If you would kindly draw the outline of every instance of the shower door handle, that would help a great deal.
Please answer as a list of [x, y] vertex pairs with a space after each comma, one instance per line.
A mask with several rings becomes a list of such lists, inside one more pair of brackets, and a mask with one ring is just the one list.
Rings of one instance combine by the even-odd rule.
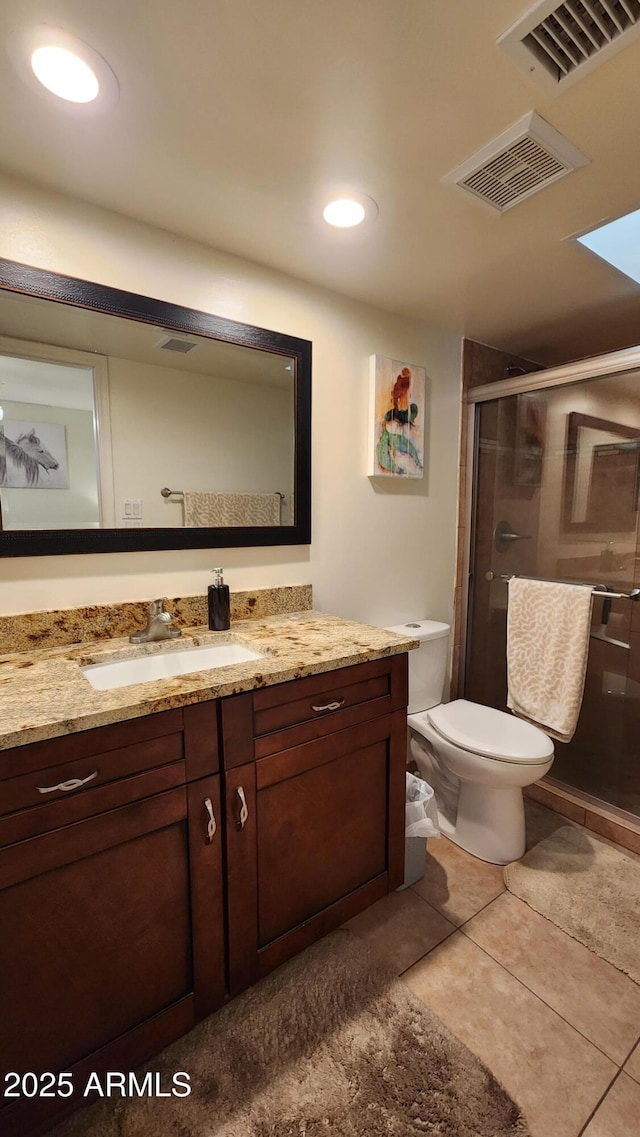
[[531, 535], [517, 533], [508, 521], [502, 519], [495, 528], [493, 536], [495, 549], [499, 552], [505, 552], [515, 541], [532, 539]]

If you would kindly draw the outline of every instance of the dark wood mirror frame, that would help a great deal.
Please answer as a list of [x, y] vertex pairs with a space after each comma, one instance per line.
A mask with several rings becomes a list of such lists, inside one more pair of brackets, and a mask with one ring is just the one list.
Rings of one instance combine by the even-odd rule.
[[[618, 531], [613, 523], [606, 525], [596, 524], [593, 520], [577, 521], [572, 520], [573, 503], [576, 484], [580, 427], [585, 427], [600, 431], [619, 435], [621, 440], [638, 441], [640, 434], [640, 428], [626, 425], [577, 412], [572, 412], [567, 415], [567, 426], [561, 525], [564, 533], [584, 534], [613, 532]], [[632, 464], [635, 468], [633, 489], [634, 505], [633, 513], [638, 511], [638, 487], [640, 468], [640, 450], [631, 453]], [[637, 525], [634, 518], [630, 524], [624, 527], [624, 531], [631, 531]]]
[[170, 303], [79, 279], [57, 274], [0, 258], [0, 289], [147, 323], [295, 358], [295, 524], [290, 526], [214, 528], [175, 528], [0, 531], [0, 557], [87, 553], [310, 544], [311, 538], [311, 341], [237, 322]]

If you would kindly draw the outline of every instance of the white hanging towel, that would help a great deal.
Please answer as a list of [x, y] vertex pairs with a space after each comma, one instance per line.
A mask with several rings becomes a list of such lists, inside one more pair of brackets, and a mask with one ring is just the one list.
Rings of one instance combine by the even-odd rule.
[[516, 715], [539, 726], [550, 736], [564, 742], [569, 742], [575, 732], [581, 707], [587, 665], [593, 594], [591, 586], [576, 585], [514, 577], [508, 581], [507, 652], [508, 705]]

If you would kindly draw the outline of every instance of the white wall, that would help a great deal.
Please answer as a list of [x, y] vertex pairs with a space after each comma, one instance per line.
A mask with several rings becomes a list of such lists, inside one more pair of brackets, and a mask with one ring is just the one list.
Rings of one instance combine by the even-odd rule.
[[294, 409], [291, 389], [252, 384], [109, 356], [108, 365], [116, 524], [121, 525], [121, 502], [128, 497], [142, 500], [144, 525], [154, 527], [183, 527], [183, 508], [179, 498], [165, 499], [159, 494], [162, 487], [215, 492], [263, 493], [279, 491], [288, 496], [293, 492], [294, 465], [293, 438]]
[[[313, 340], [313, 531], [311, 547], [204, 550], [0, 560], [0, 609], [3, 613], [205, 591], [210, 566], [221, 564], [232, 589], [312, 582], [316, 608], [370, 622], [393, 622], [428, 615], [441, 620], [451, 615], [454, 578], [458, 429], [460, 405], [461, 340], [457, 334], [434, 330], [117, 215], [3, 176], [0, 180], [0, 256]], [[426, 477], [420, 482], [375, 484], [366, 475], [368, 356], [374, 352], [427, 367], [428, 384]]]

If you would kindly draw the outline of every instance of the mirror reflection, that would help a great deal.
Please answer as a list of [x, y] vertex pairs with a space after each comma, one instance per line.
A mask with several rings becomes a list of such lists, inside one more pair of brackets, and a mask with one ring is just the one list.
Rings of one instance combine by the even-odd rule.
[[28, 530], [290, 526], [295, 524], [294, 480], [296, 360], [288, 355], [265, 351], [9, 292], [0, 292], [0, 500], [3, 530]]
[[638, 498], [638, 481], [640, 446], [640, 428], [583, 413], [573, 412], [567, 415], [567, 448], [565, 468], [565, 496], [562, 527], [569, 532], [634, 532], [637, 524], [639, 503]]

